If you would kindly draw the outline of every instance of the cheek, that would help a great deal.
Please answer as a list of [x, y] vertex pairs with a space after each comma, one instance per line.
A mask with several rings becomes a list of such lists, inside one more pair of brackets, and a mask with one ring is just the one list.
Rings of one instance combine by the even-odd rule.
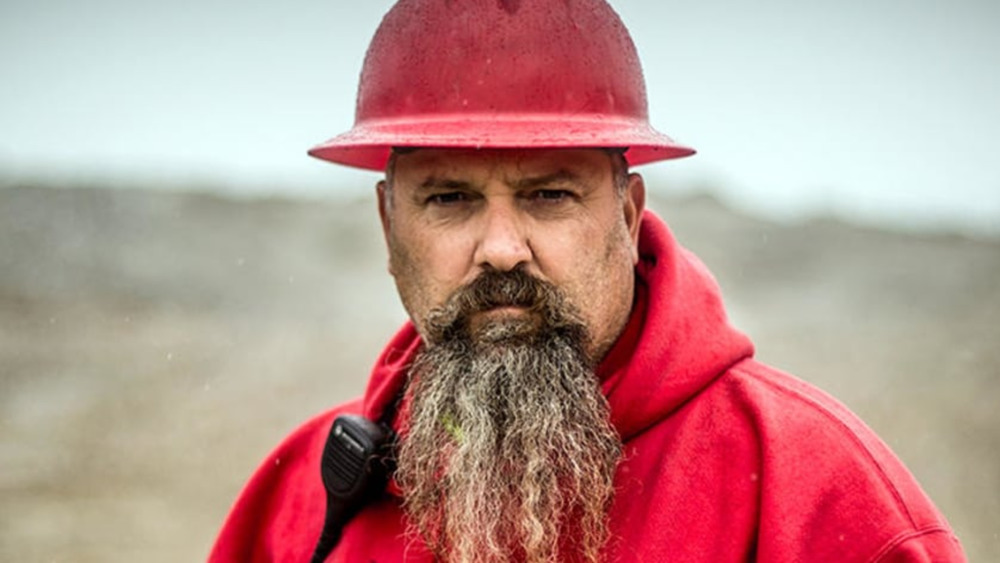
[[412, 317], [422, 317], [428, 310], [441, 304], [462, 283], [469, 261], [468, 254], [458, 237], [439, 237], [432, 234], [419, 236], [409, 232], [396, 232], [389, 235], [389, 266], [404, 306]]
[[589, 281], [588, 286], [584, 288], [587, 297], [600, 313], [605, 324], [612, 317], [620, 314], [623, 307], [630, 307], [631, 289], [634, 267], [631, 257], [631, 247], [627, 238], [617, 233], [609, 233], [601, 243], [594, 245], [591, 254]]
[[585, 321], [596, 346], [602, 349], [615, 340], [626, 322], [631, 311], [634, 280], [634, 266], [632, 262], [631, 242], [627, 230], [611, 229], [603, 232], [588, 233], [578, 240], [594, 241], [593, 244], [573, 244], [560, 247], [555, 245], [550, 247], [552, 253], [546, 269], [555, 283], [563, 289], [571, 303], [576, 306]]

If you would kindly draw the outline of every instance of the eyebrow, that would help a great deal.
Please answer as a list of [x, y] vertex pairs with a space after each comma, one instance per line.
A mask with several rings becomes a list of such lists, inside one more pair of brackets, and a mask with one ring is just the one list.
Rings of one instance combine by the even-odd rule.
[[556, 172], [548, 175], [530, 178], [526, 178], [519, 180], [512, 185], [515, 189], [521, 190], [541, 187], [560, 183], [573, 182], [577, 180], [577, 175], [563, 169], [561, 169]]
[[420, 183], [417, 187], [420, 191], [437, 189], [446, 190], [467, 190], [472, 188], [472, 184], [470, 182], [430, 176]]
[[[559, 183], [576, 181], [578, 176], [566, 170], [562, 169], [554, 173], [536, 177], [523, 178], [510, 184], [513, 189], [520, 190], [531, 189]], [[430, 176], [418, 185], [418, 191], [431, 190], [435, 189], [448, 190], [467, 190], [473, 188], [473, 184], [467, 181]]]

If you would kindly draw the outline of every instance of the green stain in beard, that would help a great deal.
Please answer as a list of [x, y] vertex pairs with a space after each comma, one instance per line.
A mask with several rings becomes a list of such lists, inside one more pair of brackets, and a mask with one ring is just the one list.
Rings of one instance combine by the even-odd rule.
[[457, 443], [462, 443], [464, 440], [464, 435], [462, 430], [451, 414], [443, 414], [440, 421], [445, 430], [450, 434]]

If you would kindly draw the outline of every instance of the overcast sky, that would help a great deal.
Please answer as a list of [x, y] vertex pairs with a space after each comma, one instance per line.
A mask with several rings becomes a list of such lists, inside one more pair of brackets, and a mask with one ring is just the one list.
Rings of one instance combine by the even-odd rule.
[[[1000, 233], [1000, 2], [989, 0], [842, 0], [835, 2], [780, 0], [754, 2], [613, 0], [633, 35], [646, 69], [652, 121], [657, 128], [700, 150], [696, 157], [642, 168], [655, 189], [669, 191], [701, 184], [729, 202], [772, 215], [794, 217], [819, 211], [884, 223], [957, 227]], [[252, 193], [278, 189], [303, 193], [356, 192], [370, 187], [377, 177], [306, 158], [305, 149], [350, 127], [358, 73], [367, 43], [391, 1], [301, 0], [291, 2], [100, 0], [0, 0], [0, 173], [209, 183]]]

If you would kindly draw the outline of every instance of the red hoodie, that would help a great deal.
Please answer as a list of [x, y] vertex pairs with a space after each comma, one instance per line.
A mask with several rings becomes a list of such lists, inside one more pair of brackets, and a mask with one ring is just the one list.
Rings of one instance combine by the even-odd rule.
[[[834, 561], [838, 562], [965, 561], [960, 545], [946, 522], [904, 466], [878, 437], [845, 407], [818, 389], [752, 359], [751, 341], [728, 324], [716, 283], [699, 260], [677, 244], [661, 219], [647, 211], [642, 224], [636, 306], [624, 333], [597, 370], [616, 426], [624, 442], [625, 456], [616, 476], [616, 496], [610, 513], [611, 537], [607, 560], [625, 562]], [[375, 365], [364, 398], [328, 411], [294, 431], [261, 465], [238, 498], [210, 554], [210, 562], [308, 561], [323, 525], [326, 498], [319, 471], [320, 458], [333, 418], [344, 413], [360, 413], [377, 420], [403, 387], [406, 367], [422, 343], [409, 322], [390, 342]], [[398, 497], [389, 496], [363, 509], [345, 528], [342, 538], [327, 562], [362, 562], [431, 561], [418, 542], [408, 539]]]

